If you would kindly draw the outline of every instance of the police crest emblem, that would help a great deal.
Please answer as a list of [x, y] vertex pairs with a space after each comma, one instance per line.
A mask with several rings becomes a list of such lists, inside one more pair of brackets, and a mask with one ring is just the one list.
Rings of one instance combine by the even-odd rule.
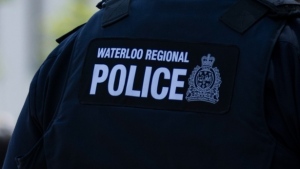
[[192, 73], [189, 78], [189, 86], [188, 90], [186, 94], [186, 99], [188, 102], [195, 101], [201, 101], [210, 103], [215, 104], [219, 101], [219, 88], [222, 82], [221, 79], [219, 71], [217, 67], [212, 68], [214, 61], [215, 63], [215, 57], [211, 56], [211, 54], [206, 55], [208, 56], [203, 56], [201, 59], [202, 64], [201, 67], [197, 65], [192, 72]]

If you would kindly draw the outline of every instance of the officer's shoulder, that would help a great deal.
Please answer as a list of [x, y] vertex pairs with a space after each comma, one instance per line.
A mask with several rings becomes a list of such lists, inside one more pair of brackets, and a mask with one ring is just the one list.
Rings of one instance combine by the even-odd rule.
[[299, 17], [300, 15], [300, 1], [296, 0], [256, 0], [259, 2], [263, 4], [269, 8], [270, 10], [270, 15], [277, 17]]
[[73, 29], [60, 37], [55, 40], [57, 41], [55, 42], [60, 43], [68, 37], [77, 31], [85, 25], [85, 23], [83, 24], [78, 26]]

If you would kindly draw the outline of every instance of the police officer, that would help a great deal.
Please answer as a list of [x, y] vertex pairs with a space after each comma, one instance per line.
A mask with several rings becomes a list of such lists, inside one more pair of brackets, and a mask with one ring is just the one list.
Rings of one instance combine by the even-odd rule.
[[27, 99], [21, 113], [11, 141], [3, 169], [25, 168], [36, 169], [47, 168], [51, 169], [102, 168], [192, 168], [217, 169], [300, 169], [300, 71], [299, 50], [300, 4], [295, 0], [280, 1], [258, 0], [171, 0], [106, 0], [97, 5], [103, 9], [98, 12], [84, 25], [72, 31], [58, 40], [61, 44], [50, 54], [33, 79]]

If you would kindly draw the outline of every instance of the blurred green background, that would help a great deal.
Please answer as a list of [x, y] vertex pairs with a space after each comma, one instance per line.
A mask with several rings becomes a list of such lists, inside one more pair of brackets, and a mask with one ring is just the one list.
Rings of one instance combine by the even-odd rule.
[[58, 0], [0, 0], [0, 129], [4, 127], [9, 128], [13, 128], [27, 95], [30, 82], [34, 74], [50, 52], [57, 46], [56, 39], [79, 25], [86, 22], [95, 12], [100, 10], [95, 7], [100, 0], [66, 0], [62, 1]]
[[45, 33], [48, 37], [46, 38], [44, 43], [45, 45], [44, 51], [49, 54], [49, 46], [53, 47], [55, 44], [53, 40], [68, 32], [79, 25], [80, 25], [86, 22], [91, 16], [94, 12], [98, 10], [96, 7], [97, 1], [87, 0], [71, 0], [73, 1], [69, 1], [62, 6], [61, 9], [52, 15], [48, 17], [47, 21], [44, 25], [44, 29]]

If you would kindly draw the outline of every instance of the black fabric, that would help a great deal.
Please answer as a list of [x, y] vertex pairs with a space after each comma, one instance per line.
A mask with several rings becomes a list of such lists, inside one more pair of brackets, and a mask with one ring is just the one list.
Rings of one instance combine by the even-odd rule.
[[41, 139], [34, 147], [29, 153], [23, 156], [19, 156], [15, 158], [18, 169], [46, 169], [47, 167], [46, 160], [43, 147], [43, 140]]
[[299, 2], [296, 0], [279, 0], [275, 1], [271, 0], [256, 0], [258, 1], [265, 5], [270, 9], [269, 14], [269, 16], [276, 17], [299, 17], [300, 15], [300, 2]]
[[[298, 29], [299, 24], [298, 20], [289, 20], [288, 24], [281, 35], [274, 49], [270, 63], [268, 73], [266, 84], [265, 103], [265, 107], [268, 126], [269, 126], [272, 133], [277, 140], [279, 145], [278, 147], [286, 147], [290, 153], [294, 154], [300, 158], [300, 119], [300, 98], [299, 96], [300, 92], [299, 88], [300, 84], [300, 68], [299, 37], [299, 31], [293, 31]], [[277, 159], [273, 160], [279, 165], [283, 165], [281, 161]]]
[[243, 33], [253, 25], [263, 16], [267, 13], [268, 9], [261, 4], [255, 1], [251, 0], [240, 0], [227, 11], [220, 19], [227, 25], [236, 31], [240, 33]]
[[105, 2], [105, 6], [103, 10], [105, 10], [105, 12], [103, 16], [102, 26], [104, 27], [114, 23], [124, 18], [125, 17], [129, 14], [129, 10], [130, 0], [108, 0], [106, 1]]
[[105, 5], [105, 1], [103, 1], [99, 2], [96, 6], [97, 8], [102, 9]]
[[57, 43], [60, 43], [64, 40], [69, 36], [71, 35], [83, 26], [86, 24], [81, 24], [83, 25], [80, 25], [75, 28], [69, 32], [65, 34], [57, 39], [56, 40]]

